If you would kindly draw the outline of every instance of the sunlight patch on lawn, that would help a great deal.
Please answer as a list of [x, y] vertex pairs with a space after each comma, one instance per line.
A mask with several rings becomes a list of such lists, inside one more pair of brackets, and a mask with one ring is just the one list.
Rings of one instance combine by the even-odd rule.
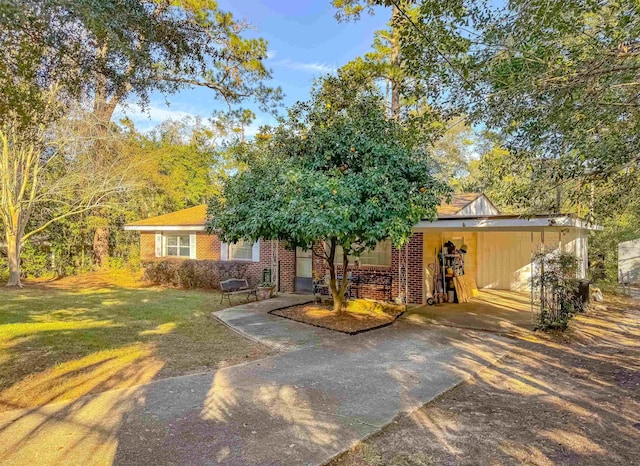
[[560, 444], [580, 454], [585, 455], [597, 454], [601, 455], [607, 453], [602, 447], [581, 434], [559, 429], [556, 428], [540, 432], [540, 436], [547, 438], [552, 441]]
[[114, 324], [112, 320], [102, 320], [100, 321], [86, 320], [80, 321], [57, 321], [45, 322], [17, 323], [0, 325], [0, 342], [4, 347], [4, 342], [11, 339], [23, 336], [31, 335], [43, 332], [47, 332], [70, 331], [97, 328], [101, 328], [116, 327], [120, 325]]
[[162, 335], [167, 334], [173, 331], [177, 326], [175, 322], [170, 322], [161, 324], [153, 329], [143, 331], [139, 332], [139, 336], [158, 335]]
[[87, 313], [90, 310], [86, 308], [78, 308], [73, 310], [69, 309], [65, 309], [54, 311], [49, 314], [34, 316], [33, 319], [40, 322], [49, 321], [54, 321], [58, 318], [75, 317], [75, 316]]
[[116, 349], [100, 351], [78, 359], [59, 364], [42, 372], [33, 374], [8, 388], [0, 394], [0, 408], [5, 409], [28, 407], [63, 400], [75, 400], [94, 391], [101, 391], [114, 387], [125, 388], [149, 382], [162, 368], [164, 363], [154, 357], [154, 346], [138, 343]]

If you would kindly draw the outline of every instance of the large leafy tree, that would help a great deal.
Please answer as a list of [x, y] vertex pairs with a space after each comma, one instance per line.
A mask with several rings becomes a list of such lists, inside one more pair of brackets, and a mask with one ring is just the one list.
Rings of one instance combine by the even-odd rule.
[[[263, 39], [245, 37], [249, 24], [234, 19], [230, 13], [220, 10], [213, 0], [18, 0], [0, 3], [0, 48], [5, 58], [0, 64], [0, 121], [3, 133], [14, 143], [5, 144], [4, 153], [9, 154], [5, 165], [13, 163], [14, 154], [25, 152], [20, 147], [32, 147], [36, 154], [23, 157], [8, 168], [15, 169], [15, 180], [4, 184], [3, 200], [14, 199], [33, 189], [40, 189], [41, 184], [29, 180], [35, 174], [44, 175], [50, 167], [48, 149], [55, 120], [64, 114], [59, 108], [73, 109], [78, 119], [67, 120], [84, 132], [73, 132], [83, 141], [74, 148], [82, 153], [83, 160], [90, 160], [95, 173], [106, 173], [120, 162], [120, 153], [112, 150], [111, 135], [118, 131], [111, 122], [116, 107], [134, 102], [146, 106], [153, 92], [171, 94], [185, 88], [197, 86], [211, 89], [214, 97], [233, 107], [251, 99], [263, 109], [273, 109], [280, 97], [280, 90], [265, 85], [271, 74], [262, 61], [266, 58], [266, 43]], [[108, 237], [107, 225], [99, 224], [95, 236], [97, 262], [104, 261]], [[22, 210], [21, 225], [27, 225], [35, 207]], [[108, 203], [100, 202], [93, 207], [103, 216], [107, 215]], [[45, 175], [54, 177], [57, 172], [51, 170]], [[57, 97], [54, 103], [47, 97], [53, 94]], [[75, 125], [78, 121], [87, 121], [86, 125]], [[61, 128], [59, 123], [55, 125], [57, 135]]]
[[[464, 111], [470, 120], [502, 134], [504, 145], [518, 158], [526, 161], [549, 186], [593, 183], [596, 187], [613, 176], [629, 185], [636, 183], [640, 149], [637, 136], [639, 128], [640, 11], [637, 1], [627, 0], [604, 2], [585, 0], [552, 3], [541, 0], [517, 0], [504, 3], [472, 0], [424, 0], [416, 6], [404, 0], [334, 0], [340, 14], [355, 17], [377, 5], [386, 6], [400, 11], [395, 22], [400, 38], [401, 67], [406, 75], [422, 80], [429, 96], [439, 93], [441, 99], [432, 99], [431, 104], [451, 113]], [[630, 176], [620, 178], [619, 174], [629, 169], [633, 170]]]
[[90, 100], [93, 114], [98, 121], [105, 124], [110, 120], [116, 107], [128, 100], [146, 104], [154, 91], [171, 94], [186, 87], [199, 86], [211, 89], [216, 97], [233, 106], [252, 99], [265, 108], [270, 108], [279, 98], [281, 91], [264, 85], [270, 74], [263, 64], [267, 51], [267, 44], [263, 39], [245, 37], [249, 25], [218, 8], [217, 2], [210, 0], [87, 0], [18, 0], [0, 5], [0, 23], [3, 27], [0, 43], [9, 57], [0, 68], [4, 77], [14, 75], [29, 83], [39, 84], [56, 81], [77, 96], [81, 93]]
[[[248, 168], [227, 179], [220, 196], [211, 200], [209, 229], [218, 234], [226, 241], [269, 239], [285, 240], [291, 246], [310, 248], [319, 241], [325, 244], [322, 255], [330, 274], [329, 286], [334, 300], [334, 310], [341, 312], [347, 283], [345, 272], [338, 283], [336, 261], [341, 261], [343, 271], [349, 267], [349, 255], [357, 256], [367, 249], [388, 238], [398, 247], [407, 242], [414, 226], [421, 218], [434, 218], [436, 207], [449, 189], [431, 175], [431, 163], [426, 153], [414, 149], [404, 128], [385, 114], [384, 100], [375, 87], [355, 87], [350, 80], [339, 77], [327, 77], [314, 88], [310, 102], [296, 104], [277, 128], [266, 130], [254, 144], [246, 144], [241, 152]], [[339, 245], [344, 252], [341, 258], [335, 257]]]

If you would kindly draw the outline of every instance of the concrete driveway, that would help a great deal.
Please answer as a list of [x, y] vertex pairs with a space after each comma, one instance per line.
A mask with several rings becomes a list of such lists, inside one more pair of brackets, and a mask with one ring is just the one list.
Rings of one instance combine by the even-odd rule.
[[475, 330], [481, 330], [506, 334], [532, 330], [534, 326], [534, 319], [531, 309], [530, 297], [528, 293], [502, 290], [480, 290], [477, 296], [464, 304], [450, 303], [440, 304], [432, 306], [412, 306], [402, 318], [406, 321], [418, 324], [438, 325]]
[[[267, 314], [267, 308], [283, 303], [274, 300], [223, 311], [225, 322], [253, 338], [276, 341], [283, 352], [275, 356], [207, 373], [168, 379], [124, 390], [114, 390], [68, 403], [49, 405], [36, 409], [14, 411], [0, 414], [0, 463], [7, 464], [223, 464], [233, 465], [321, 464], [384, 426], [400, 413], [412, 411], [496, 360], [506, 351], [506, 341], [498, 336], [458, 329], [440, 327], [436, 330], [405, 322], [352, 337], [315, 328], [310, 335], [308, 326]], [[282, 344], [282, 334], [293, 344]]]

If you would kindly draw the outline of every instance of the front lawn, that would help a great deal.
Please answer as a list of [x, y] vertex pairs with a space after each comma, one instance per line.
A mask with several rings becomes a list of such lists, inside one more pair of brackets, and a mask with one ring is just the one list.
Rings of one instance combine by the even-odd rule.
[[227, 307], [229, 303], [220, 304], [219, 293], [141, 287], [139, 283], [121, 275], [93, 274], [49, 283], [28, 283], [23, 290], [0, 288], [0, 411], [35, 406], [54, 401], [75, 399], [85, 394], [144, 383], [155, 379], [187, 374], [229, 365], [264, 356], [269, 350], [238, 335], [211, 317], [211, 312]]

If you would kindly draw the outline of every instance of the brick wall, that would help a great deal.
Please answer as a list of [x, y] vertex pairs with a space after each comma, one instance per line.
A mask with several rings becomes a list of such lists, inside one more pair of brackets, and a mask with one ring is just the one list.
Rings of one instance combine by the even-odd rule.
[[[408, 245], [409, 249], [408, 277], [409, 283], [409, 303], [420, 304], [423, 302], [423, 233], [414, 233], [412, 236]], [[357, 268], [350, 266], [349, 270], [353, 276], [365, 273], [378, 273], [392, 276], [392, 300], [398, 296], [398, 279], [399, 251], [394, 247], [392, 247], [391, 267], [373, 266], [361, 266]], [[381, 290], [376, 289], [376, 287], [368, 287], [364, 286], [359, 289], [359, 297], [364, 298], [385, 300], [389, 297]], [[324, 260], [320, 257], [314, 255], [313, 262], [313, 268], [314, 274], [320, 278], [329, 273]], [[323, 246], [319, 243], [313, 248], [320, 254]], [[341, 272], [342, 267], [338, 264], [337, 269]]]
[[[412, 237], [409, 244], [409, 303], [422, 303], [423, 287], [423, 233], [415, 233]], [[278, 254], [280, 265], [280, 288], [282, 292], [293, 292], [295, 284], [295, 270], [296, 266], [295, 251], [287, 249], [280, 243]], [[220, 241], [217, 236], [208, 234], [204, 232], [197, 232], [196, 245], [196, 251], [197, 259], [220, 260]], [[366, 273], [392, 274], [392, 299], [398, 296], [398, 269], [399, 251], [392, 247], [392, 261], [390, 267], [370, 266], [361, 266], [357, 268], [350, 268], [351, 273], [355, 275]], [[247, 272], [247, 278], [253, 285], [261, 282], [263, 269], [271, 267], [271, 241], [261, 241], [260, 248], [260, 262], [250, 262]], [[155, 260], [155, 232], [141, 232], [140, 240], [141, 260]], [[322, 251], [322, 243], [317, 243], [314, 247], [314, 253], [312, 263], [314, 278], [321, 278], [328, 273], [324, 259], [318, 256]], [[360, 297], [381, 300], [389, 298], [382, 291], [366, 287], [361, 288], [359, 293]]]
[[[196, 260], [212, 260], [219, 261], [221, 256], [221, 242], [216, 235], [211, 235], [205, 232], [196, 232]], [[248, 268], [246, 273], [246, 277], [250, 284], [254, 286], [258, 284], [262, 279], [262, 273], [264, 268], [270, 268], [271, 264], [271, 243], [268, 241], [261, 241], [260, 246], [260, 262], [248, 262]], [[155, 232], [140, 232], [140, 256], [142, 261], [158, 259], [155, 256]], [[280, 253], [281, 268], [283, 263], [289, 269], [295, 269], [295, 256], [293, 252], [284, 250], [281, 245]], [[281, 279], [282, 291], [289, 292], [293, 291], [293, 281], [289, 282]], [[174, 258], [174, 260], [182, 260], [179, 258]]]
[[279, 255], [280, 269], [280, 289], [284, 292], [295, 292], [295, 277], [296, 261], [295, 250], [285, 248], [281, 242], [280, 244], [278, 254]]
[[205, 232], [196, 232], [196, 259], [207, 260], [220, 260], [221, 252], [221, 243], [219, 239], [216, 235], [212, 235]]

